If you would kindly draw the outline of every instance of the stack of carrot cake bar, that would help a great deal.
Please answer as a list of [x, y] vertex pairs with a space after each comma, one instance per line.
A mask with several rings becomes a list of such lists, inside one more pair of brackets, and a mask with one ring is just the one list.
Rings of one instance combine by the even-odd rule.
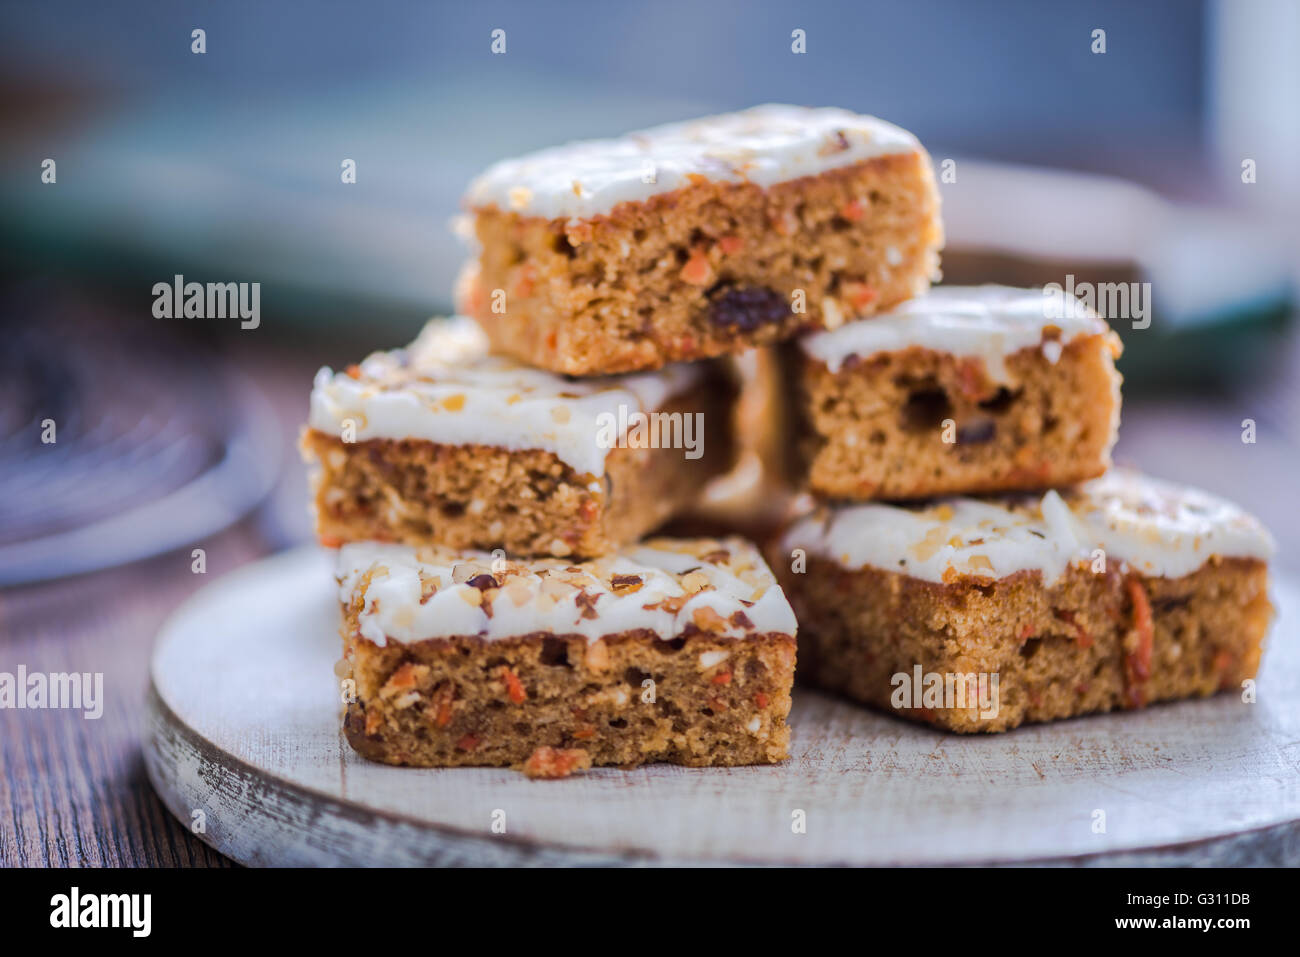
[[[1067, 297], [996, 287], [932, 289], [943, 235], [930, 156], [906, 130], [843, 110], [766, 106], [604, 140], [570, 144], [495, 164], [471, 184], [465, 201], [475, 249], [455, 292], [461, 316], [432, 320], [411, 344], [317, 376], [302, 446], [313, 467], [313, 501], [320, 542], [337, 550], [348, 740], [360, 755], [397, 765], [513, 765], [536, 777], [562, 777], [584, 767], [665, 761], [694, 766], [774, 763], [787, 757], [798, 616], [801, 675], [867, 703], [888, 707], [898, 672], [998, 673], [1002, 708], [908, 706], [899, 712], [959, 730], [999, 730], [1019, 723], [1212, 691], [1254, 673], [1267, 620], [1266, 535], [1249, 517], [1209, 497], [1107, 469], [1119, 419], [1118, 341], [1099, 318]], [[755, 347], [775, 352], [785, 383], [786, 480], [817, 500], [762, 551], [741, 537], [671, 538], [656, 532], [697, 504], [703, 488], [735, 464], [739, 356]]]
[[1022, 724], [1212, 693], [1254, 677], [1272, 612], [1266, 591], [1271, 539], [1256, 521], [1226, 501], [1109, 466], [1119, 420], [1118, 341], [1105, 323], [1078, 301], [1051, 290], [940, 286], [878, 317], [807, 336], [787, 346], [783, 358], [797, 425], [791, 430], [790, 457], [795, 480], [821, 500], [816, 508], [792, 521], [771, 554], [799, 618], [801, 676], [812, 683], [898, 714], [957, 731], [1000, 731]]

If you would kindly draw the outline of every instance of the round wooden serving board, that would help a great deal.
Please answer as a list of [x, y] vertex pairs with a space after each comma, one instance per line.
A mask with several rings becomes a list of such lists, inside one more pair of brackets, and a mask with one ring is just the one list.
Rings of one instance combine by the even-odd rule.
[[600, 769], [562, 781], [533, 781], [506, 769], [408, 769], [372, 764], [354, 754], [339, 733], [340, 698], [332, 667], [341, 654], [331, 557], [305, 548], [248, 566], [200, 591], [164, 625], [155, 650], [145, 755], [149, 776], [168, 808], [215, 848], [242, 863], [264, 865], [548, 864], [639, 863], [953, 864], [1000, 862], [1095, 863], [1297, 863], [1300, 859], [1300, 650], [1293, 634], [1300, 596], [1290, 584], [1274, 588], [1280, 611], [1253, 705], [1233, 695], [1025, 728], [998, 736], [959, 736], [941, 733], [800, 688], [794, 696], [792, 758], [781, 766], [703, 769], [658, 765], [627, 771]]

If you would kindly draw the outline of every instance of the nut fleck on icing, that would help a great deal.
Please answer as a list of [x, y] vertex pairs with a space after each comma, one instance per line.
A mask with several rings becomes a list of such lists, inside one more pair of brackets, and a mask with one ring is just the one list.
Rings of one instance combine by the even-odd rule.
[[370, 543], [346, 544], [339, 551], [337, 573], [342, 603], [357, 608], [361, 636], [378, 645], [457, 636], [477, 636], [490, 641], [543, 632], [559, 635], [583, 635], [591, 644], [606, 636], [645, 628], [663, 641], [703, 631], [720, 638], [738, 638], [767, 633], [795, 634], [794, 612], [755, 546], [738, 538], [685, 540], [658, 538], [627, 547], [606, 557], [576, 564], [560, 559], [507, 560], [484, 552]]

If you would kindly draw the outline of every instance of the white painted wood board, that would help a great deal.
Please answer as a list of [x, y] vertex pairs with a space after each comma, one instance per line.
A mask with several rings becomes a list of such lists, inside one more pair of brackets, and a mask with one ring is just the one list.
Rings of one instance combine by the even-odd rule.
[[[167, 807], [188, 824], [202, 811], [203, 839], [240, 862], [265, 865], [396, 864], [737, 863], [865, 864], [1287, 862], [1300, 860], [1300, 651], [1295, 640], [1300, 594], [1286, 582], [1273, 588], [1280, 612], [1263, 665], [1256, 704], [1232, 695], [1024, 728], [996, 736], [956, 736], [916, 725], [805, 689], [796, 689], [791, 760], [778, 767], [697, 769], [658, 765], [627, 771], [600, 769], [562, 781], [532, 781], [509, 769], [398, 769], [364, 761], [341, 738], [339, 692], [332, 665], [340, 657], [337, 604], [328, 554], [303, 548], [249, 565], [207, 587], [176, 612], [161, 632], [154, 654], [145, 765]], [[792, 832], [795, 811], [806, 814], [806, 834]], [[504, 812], [505, 834], [491, 830], [496, 812]], [[1105, 832], [1095, 830], [1096, 811], [1105, 812]]]

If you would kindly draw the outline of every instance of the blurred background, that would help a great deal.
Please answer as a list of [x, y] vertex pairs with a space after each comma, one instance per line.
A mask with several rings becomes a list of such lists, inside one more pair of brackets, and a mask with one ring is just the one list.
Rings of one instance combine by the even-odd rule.
[[[914, 0], [910, 3], [657, 0], [653, 3], [201, 2], [53, 3], [0, 6], [0, 226], [5, 252], [0, 297], [6, 344], [0, 355], [0, 585], [50, 579], [193, 547], [240, 520], [246, 556], [308, 539], [304, 478], [293, 447], [314, 370], [409, 340], [426, 316], [448, 310], [453, 277], [466, 252], [449, 228], [466, 181], [491, 160], [536, 147], [771, 101], [840, 106], [879, 115], [911, 129], [956, 176], [942, 185], [948, 240], [946, 282], [1150, 281], [1155, 321], [1144, 331], [1114, 320], [1125, 341], [1126, 404], [1118, 459], [1231, 496], [1269, 521], [1279, 538], [1284, 566], [1297, 564], [1300, 362], [1290, 315], [1300, 267], [1300, 4], [1290, 0], [1155, 0], [1045, 4], [1031, 0]], [[154, 318], [152, 285], [180, 274], [189, 282], [261, 282], [261, 325], [243, 330], [237, 320]], [[807, 53], [791, 53], [793, 30], [804, 30]], [[342, 163], [356, 161], [356, 183], [341, 182]], [[505, 30], [505, 53], [490, 51], [495, 29]], [[1242, 442], [1244, 419], [1255, 421], [1255, 443]], [[41, 442], [46, 422], [57, 426], [57, 443]], [[203, 29], [206, 52], [194, 53], [193, 30]]]

